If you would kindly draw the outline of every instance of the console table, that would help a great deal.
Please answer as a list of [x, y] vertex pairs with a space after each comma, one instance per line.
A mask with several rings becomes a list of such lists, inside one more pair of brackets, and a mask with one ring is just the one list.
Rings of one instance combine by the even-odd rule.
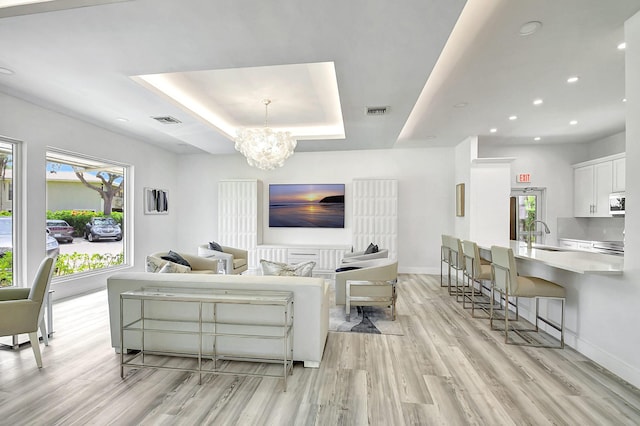
[[[269, 377], [282, 377], [285, 391], [287, 375], [293, 373], [293, 293], [285, 291], [237, 290], [225, 290], [182, 288], [158, 288], [146, 287], [141, 289], [120, 294], [120, 372], [123, 379], [125, 367], [167, 369], [194, 372], [199, 374], [199, 384], [203, 374], [242, 375]], [[266, 340], [280, 340], [282, 344], [281, 358], [260, 358], [244, 356], [240, 354], [222, 353], [218, 350], [218, 340], [229, 337], [259, 342]], [[187, 351], [183, 353], [168, 353], [145, 350], [145, 336], [150, 333], [163, 334], [170, 338], [186, 337], [197, 338], [197, 352]], [[218, 314], [220, 308], [230, 305], [236, 310], [260, 306], [267, 306], [277, 310], [282, 321], [264, 321], [259, 324], [221, 318]], [[277, 363], [282, 363], [282, 374], [254, 373], [233, 371], [223, 361], [243, 361]], [[174, 303], [182, 303], [194, 309], [180, 309], [184, 315], [179, 318], [164, 318], [160, 315], [154, 315], [153, 309], [145, 309], [145, 305], [151, 302]], [[147, 355], [173, 355], [189, 357], [197, 357], [197, 367], [169, 366], [151, 363]], [[124, 343], [124, 333], [139, 333], [141, 340], [141, 350], [128, 356]], [[124, 323], [123, 316], [125, 300], [139, 305], [139, 316], [128, 323]]]

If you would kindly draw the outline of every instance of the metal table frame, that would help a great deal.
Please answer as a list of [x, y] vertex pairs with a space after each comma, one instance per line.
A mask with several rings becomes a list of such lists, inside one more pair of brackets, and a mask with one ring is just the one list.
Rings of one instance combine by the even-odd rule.
[[[287, 375], [293, 373], [293, 293], [285, 291], [241, 290], [226, 290], [208, 289], [147, 287], [137, 290], [120, 293], [120, 375], [124, 379], [124, 367], [167, 369], [194, 372], [199, 374], [199, 385], [202, 380], [202, 374], [241, 375], [268, 377], [282, 377], [285, 391], [287, 383]], [[148, 317], [145, 313], [145, 301], [184, 302], [198, 304], [198, 319], [180, 321], [184, 323], [197, 324], [197, 331], [171, 330], [167, 328], [150, 328], [147, 324], [150, 320], [156, 323], [169, 322], [175, 323], [176, 320]], [[237, 338], [266, 339], [279, 339], [283, 341], [282, 359], [249, 357], [244, 355], [218, 354], [215, 341], [218, 336], [231, 336]], [[266, 305], [282, 307], [282, 322], [265, 324], [218, 321], [217, 310], [219, 304]], [[198, 353], [165, 353], [145, 350], [145, 333], [178, 334], [198, 335]], [[228, 371], [224, 367], [218, 368], [218, 360], [248, 361], [254, 362], [283, 363], [282, 375]], [[197, 356], [197, 368], [160, 366], [147, 364], [145, 360], [145, 354], [162, 355], [170, 355]], [[217, 326], [222, 324], [280, 329], [281, 333], [264, 334], [234, 333], [220, 331]], [[142, 348], [138, 353], [128, 354], [124, 342], [124, 335], [127, 331], [141, 333]], [[139, 318], [124, 324], [124, 300], [136, 300], [140, 302]], [[211, 336], [213, 340], [211, 355], [203, 355], [203, 340], [204, 336]], [[203, 318], [203, 305], [212, 305], [213, 318]], [[203, 359], [213, 361], [213, 368], [203, 368]], [[207, 325], [210, 330], [203, 330], [203, 324]]]

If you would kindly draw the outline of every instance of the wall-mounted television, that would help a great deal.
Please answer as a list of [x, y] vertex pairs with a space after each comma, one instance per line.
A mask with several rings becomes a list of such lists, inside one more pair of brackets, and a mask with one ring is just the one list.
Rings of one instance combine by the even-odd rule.
[[269, 227], [293, 227], [316, 228], [344, 228], [345, 206], [344, 202], [345, 184], [269, 184]]

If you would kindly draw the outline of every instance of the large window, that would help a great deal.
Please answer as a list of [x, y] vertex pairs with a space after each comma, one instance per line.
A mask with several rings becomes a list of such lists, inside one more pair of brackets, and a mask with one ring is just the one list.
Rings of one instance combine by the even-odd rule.
[[14, 255], [15, 241], [15, 226], [13, 218], [14, 208], [13, 200], [14, 186], [13, 166], [14, 164], [14, 151], [15, 143], [0, 137], [0, 287], [4, 287], [13, 285], [15, 281], [14, 277], [16, 260]]
[[127, 167], [109, 162], [68, 153], [49, 151], [47, 155], [46, 171], [47, 205], [47, 225], [48, 238], [57, 240], [59, 253], [56, 267], [55, 276], [60, 277], [118, 266], [125, 263], [125, 237], [127, 230], [125, 219], [125, 183]]

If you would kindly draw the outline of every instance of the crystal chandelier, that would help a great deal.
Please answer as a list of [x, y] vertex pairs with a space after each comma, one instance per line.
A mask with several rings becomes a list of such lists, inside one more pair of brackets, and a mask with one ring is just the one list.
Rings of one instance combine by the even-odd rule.
[[293, 155], [297, 142], [295, 138], [291, 136], [290, 132], [277, 132], [268, 127], [267, 123], [268, 113], [268, 106], [272, 101], [266, 98], [263, 102], [265, 106], [265, 123], [263, 128], [238, 129], [235, 141], [235, 149], [243, 154], [246, 158], [249, 165], [264, 170], [272, 170], [278, 167], [282, 167], [286, 159]]

